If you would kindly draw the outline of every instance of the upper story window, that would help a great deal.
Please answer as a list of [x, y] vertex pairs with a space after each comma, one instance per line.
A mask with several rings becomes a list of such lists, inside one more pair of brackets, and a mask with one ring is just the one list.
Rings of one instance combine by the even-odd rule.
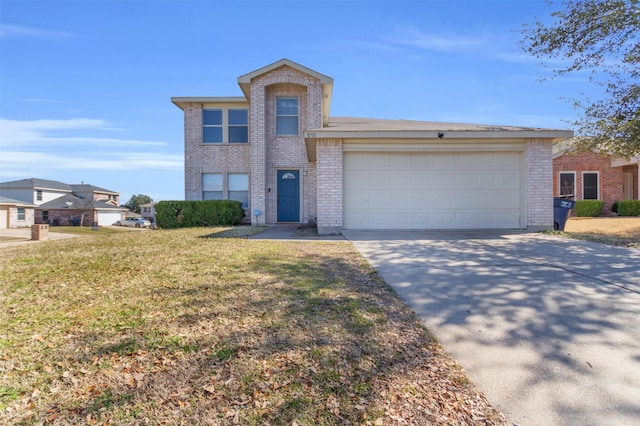
[[37, 190], [36, 196], [36, 200], [38, 201], [42, 201], [43, 199], [43, 192], [41, 190]]
[[248, 109], [203, 109], [203, 143], [248, 143]]
[[276, 135], [299, 135], [299, 102], [298, 98], [293, 97], [278, 97], [276, 100]]

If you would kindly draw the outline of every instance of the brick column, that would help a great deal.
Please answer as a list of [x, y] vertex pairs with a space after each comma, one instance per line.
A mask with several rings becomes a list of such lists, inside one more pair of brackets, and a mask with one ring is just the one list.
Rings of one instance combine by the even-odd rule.
[[318, 215], [317, 220], [318, 234], [329, 234], [341, 232], [343, 224], [343, 162], [342, 139], [318, 139], [316, 147], [317, 187], [317, 207]]
[[[249, 124], [250, 134], [249, 138], [250, 146], [250, 206], [251, 222], [253, 226], [262, 225], [266, 224], [266, 196], [265, 192], [266, 184], [266, 164], [267, 158], [266, 151], [265, 100], [265, 87], [263, 82], [252, 82], [250, 96], [250, 113]], [[256, 217], [253, 213], [260, 210], [260, 215]]]
[[526, 225], [527, 229], [553, 229], [553, 176], [552, 153], [552, 141], [548, 139], [531, 139], [526, 141], [525, 162], [525, 180], [526, 202]]

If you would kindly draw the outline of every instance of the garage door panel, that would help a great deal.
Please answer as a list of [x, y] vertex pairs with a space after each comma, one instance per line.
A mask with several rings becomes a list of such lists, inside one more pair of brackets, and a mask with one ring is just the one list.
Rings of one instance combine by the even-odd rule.
[[346, 152], [344, 156], [344, 227], [348, 229], [462, 229], [485, 228], [520, 228], [523, 209], [522, 153], [415, 153], [407, 154]]
[[431, 157], [432, 167], [435, 169], [442, 169], [449, 170], [455, 166], [454, 159], [453, 155], [448, 155], [437, 155]]

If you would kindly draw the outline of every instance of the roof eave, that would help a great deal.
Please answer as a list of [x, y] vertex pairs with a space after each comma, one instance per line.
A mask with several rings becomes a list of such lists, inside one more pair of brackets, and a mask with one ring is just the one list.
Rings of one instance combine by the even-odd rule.
[[435, 131], [345, 131], [321, 129], [304, 132], [304, 138], [365, 139], [467, 139], [551, 139], [554, 143], [569, 139], [573, 137], [573, 131], [555, 130], [529, 130], [507, 131], [445, 131], [441, 132]]
[[170, 101], [183, 111], [187, 104], [196, 103], [202, 104], [207, 103], [217, 103], [224, 104], [222, 103], [235, 104], [248, 104], [248, 98], [241, 96], [235, 97], [172, 97]]

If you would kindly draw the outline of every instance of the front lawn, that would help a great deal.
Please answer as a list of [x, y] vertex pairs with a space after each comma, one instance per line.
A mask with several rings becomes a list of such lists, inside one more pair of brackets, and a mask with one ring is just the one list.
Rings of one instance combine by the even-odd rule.
[[640, 218], [622, 217], [606, 217], [590, 218], [574, 217], [567, 220], [564, 231], [567, 236], [578, 239], [587, 240], [612, 245], [640, 248]]
[[347, 242], [272, 241], [212, 237], [238, 234], [220, 229], [187, 229], [144, 232], [95, 233], [89, 237], [0, 248], [0, 424], [185, 424], [301, 425], [384, 424], [502, 424], [504, 419], [469, 382], [462, 370]]

